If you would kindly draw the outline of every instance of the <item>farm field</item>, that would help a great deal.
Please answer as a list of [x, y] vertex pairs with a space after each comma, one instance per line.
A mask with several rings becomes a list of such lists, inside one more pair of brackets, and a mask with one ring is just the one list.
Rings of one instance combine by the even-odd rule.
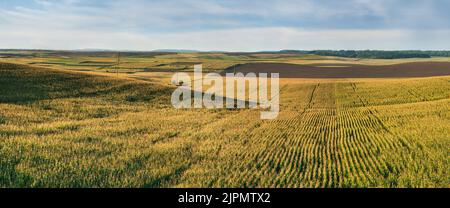
[[450, 75], [450, 62], [412, 62], [410, 63], [377, 66], [361, 65], [343, 65], [335, 64], [305, 65], [278, 63], [250, 63], [241, 65], [233, 69], [229, 69], [228, 72], [241, 72], [245, 74], [250, 72], [261, 73], [279, 73], [281, 78], [397, 78], [420, 77], [445, 76]]
[[[100, 55], [50, 54], [46, 53], [31, 57], [12, 56], [0, 58], [0, 111], [0, 187], [313, 187], [450, 187], [450, 72], [448, 58], [383, 60], [364, 60], [306, 55], [294, 56], [275, 54], [158, 54], [150, 56], [123, 55], [119, 67], [114, 54]], [[219, 109], [174, 109], [170, 103], [170, 96], [175, 87], [169, 83], [174, 71], [192, 71], [192, 65], [202, 63], [207, 71], [221, 72], [235, 65], [268, 63], [296, 64], [300, 67], [327, 66], [314, 68], [321, 70], [338, 70], [351, 64], [353, 68], [390, 68], [389, 73], [401, 66], [402, 73], [412, 69], [415, 76], [374, 76], [338, 77], [323, 73], [315, 77], [300, 75], [282, 77], [280, 81], [280, 116], [274, 120], [260, 120], [258, 110], [246, 109], [235, 110]], [[254, 70], [236, 67], [238, 71], [248, 72]], [[438, 73], [423, 73], [430, 67]]]
[[162, 72], [185, 71], [192, 71], [193, 64], [202, 64], [205, 72], [220, 71], [238, 64], [257, 63], [280, 63], [301, 65], [324, 66], [335, 66], [339, 67], [357, 65], [369, 66], [386, 66], [400, 64], [407, 64], [421, 62], [450, 62], [450, 57], [417, 58], [401, 59], [365, 59], [334, 57], [321, 56], [309, 54], [301, 54], [239, 53], [173, 53], [151, 52], [123, 52], [119, 54], [116, 52], [69, 52], [47, 51], [18, 51], [14, 53], [0, 50], [0, 58], [2, 62], [25, 64], [33, 66], [40, 66], [48, 68], [60, 69], [65, 69], [75, 71], [92, 71], [109, 73], [113, 74], [118, 70], [123, 73], [128, 74], [132, 74], [146, 72]]

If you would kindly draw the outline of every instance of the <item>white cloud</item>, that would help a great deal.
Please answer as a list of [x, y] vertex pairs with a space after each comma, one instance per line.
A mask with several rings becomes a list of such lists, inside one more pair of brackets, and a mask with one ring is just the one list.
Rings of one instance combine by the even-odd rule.
[[200, 1], [192, 0], [154, 1], [134, 0], [130, 1], [36, 0], [38, 7], [17, 6], [12, 8], [0, 8], [0, 48], [35, 48], [68, 49], [93, 48], [141, 50], [167, 48], [177, 48], [207, 50], [245, 51], [291, 49], [449, 49], [450, 24], [441, 11], [436, 11], [436, 0], [431, 0], [426, 2], [414, 0], [410, 1], [370, 0], [332, 1], [321, 4], [311, 0], [259, 1], [254, 0], [244, 1], [231, 0], [221, 1]]
[[448, 49], [450, 45], [450, 40], [445, 37], [450, 37], [450, 30], [417, 33], [413, 31], [403, 30], [304, 30], [295, 28], [277, 27], [267, 28], [229, 29], [220, 30], [176, 33], [143, 34], [127, 32], [115, 32], [111, 33], [98, 31], [69, 31], [63, 30], [50, 33], [44, 31], [28, 30], [12, 31], [8, 33], [0, 33], [0, 48], [29, 48], [52, 49], [72, 49], [95, 48], [130, 50], [148, 50], [168, 48], [180, 49], [243, 51], [277, 50], [284, 49], [382, 49], [388, 50], [403, 49]]

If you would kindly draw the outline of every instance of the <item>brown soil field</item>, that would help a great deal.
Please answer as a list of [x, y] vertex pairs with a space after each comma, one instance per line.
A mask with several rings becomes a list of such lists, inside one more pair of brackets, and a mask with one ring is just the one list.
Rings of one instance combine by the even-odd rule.
[[[245, 74], [252, 72], [257, 73], [279, 73], [281, 78], [397, 78], [420, 77], [445, 76], [450, 75], [450, 62], [416, 62], [412, 63], [379, 66], [359, 65], [344, 64], [346, 65], [334, 64], [306, 65], [279, 63], [250, 63], [236, 66], [236, 72], [241, 72]], [[235, 71], [234, 70], [233, 66], [224, 71], [228, 73]]]

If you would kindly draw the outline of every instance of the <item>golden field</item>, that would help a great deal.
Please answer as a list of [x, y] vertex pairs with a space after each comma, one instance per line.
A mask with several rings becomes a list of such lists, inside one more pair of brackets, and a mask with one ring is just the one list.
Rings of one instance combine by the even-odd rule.
[[[202, 62], [206, 71], [218, 71], [237, 64], [256, 62], [277, 62], [301, 64], [332, 63], [340, 64], [353, 63], [375, 65], [402, 63], [423, 60], [357, 60], [329, 57], [260, 55], [249, 57], [218, 54], [184, 54], [149, 57], [123, 57], [119, 66], [114, 65], [115, 57], [76, 57], [44, 56], [29, 58], [1, 58], [0, 70], [0, 187], [448, 187], [450, 183], [450, 76], [416, 78], [350, 79], [313, 79], [291, 78], [281, 79], [280, 114], [276, 120], [260, 120], [258, 110], [246, 109], [237, 110], [217, 109], [174, 109], [170, 103], [170, 96], [175, 87], [170, 84], [171, 71], [190, 71], [193, 63]], [[446, 58], [432, 58], [425, 61], [450, 61]]]

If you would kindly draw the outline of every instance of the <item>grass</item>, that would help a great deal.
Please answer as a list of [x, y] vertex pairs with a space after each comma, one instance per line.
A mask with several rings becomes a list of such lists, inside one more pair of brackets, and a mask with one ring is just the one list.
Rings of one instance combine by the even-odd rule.
[[153, 82], [141, 81], [124, 76], [119, 77], [35, 67], [12, 64], [0, 64], [0, 187], [7, 187], [444, 187], [448, 188], [450, 183], [449, 169], [450, 121], [450, 77], [403, 79], [304, 80], [300, 79], [281, 80], [281, 111], [278, 119], [269, 121], [259, 120], [259, 110], [175, 110], [170, 104], [170, 95], [173, 88], [165, 82]]

